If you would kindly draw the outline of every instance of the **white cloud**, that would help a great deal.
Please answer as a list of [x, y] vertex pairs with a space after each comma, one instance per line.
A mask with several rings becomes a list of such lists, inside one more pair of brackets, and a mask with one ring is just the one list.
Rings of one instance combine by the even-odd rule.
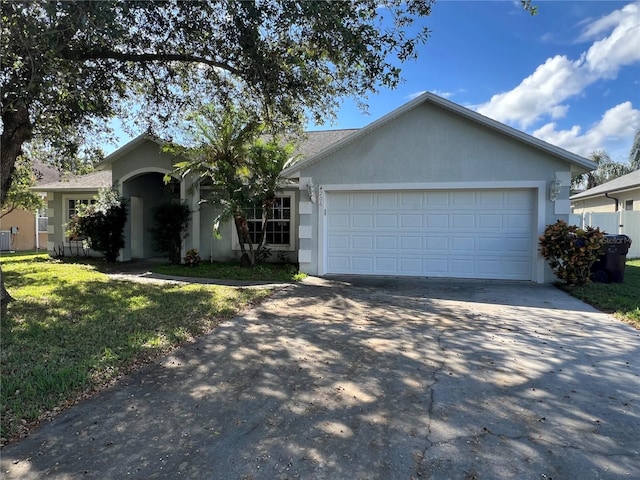
[[621, 67], [640, 61], [640, 3], [632, 3], [588, 24], [584, 29], [583, 38], [592, 40], [603, 35], [608, 35], [596, 41], [574, 62], [562, 54], [548, 59], [512, 90], [495, 95], [487, 102], [478, 106], [477, 111], [499, 121], [516, 124], [523, 128], [527, 128], [541, 118], [549, 116], [553, 119], [561, 118], [566, 115], [568, 107], [562, 103], [569, 98], [579, 94], [589, 85], [600, 79], [610, 79], [615, 77]]
[[606, 37], [593, 43], [586, 53], [585, 58], [585, 67], [591, 72], [595, 72], [599, 78], [614, 78], [620, 67], [640, 61], [640, 4], [630, 4], [620, 9], [590, 25], [587, 30], [589, 36], [597, 34], [613, 26], [611, 33]]
[[613, 159], [625, 161], [630, 147], [628, 141], [640, 126], [640, 110], [633, 108], [631, 102], [627, 101], [616, 106], [606, 111], [599, 122], [583, 133], [581, 127], [575, 126], [568, 130], [556, 130], [557, 125], [553, 122], [544, 125], [533, 132], [534, 136], [555, 145], [583, 156], [587, 156], [593, 151], [604, 149], [610, 153]]
[[549, 59], [537, 68], [533, 74], [523, 80], [517, 87], [510, 91], [494, 95], [490, 101], [478, 107], [478, 112], [502, 122], [509, 122], [518, 123], [521, 127], [526, 128], [536, 121], [542, 115], [549, 114], [554, 118], [560, 118], [566, 114], [567, 106], [560, 103], [569, 97], [577, 94], [584, 88], [584, 82], [580, 72], [580, 64], [571, 61], [565, 56], [559, 55]]

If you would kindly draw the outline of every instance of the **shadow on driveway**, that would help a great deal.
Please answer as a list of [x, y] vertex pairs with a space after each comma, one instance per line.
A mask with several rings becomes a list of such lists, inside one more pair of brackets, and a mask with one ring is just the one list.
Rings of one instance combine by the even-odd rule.
[[2, 469], [7, 479], [132, 478], [286, 479], [599, 479], [640, 478], [639, 450], [640, 332], [549, 286], [501, 282], [337, 278], [313, 279], [279, 292], [259, 306], [121, 382], [96, 397], [72, 408], [22, 441], [2, 449]]

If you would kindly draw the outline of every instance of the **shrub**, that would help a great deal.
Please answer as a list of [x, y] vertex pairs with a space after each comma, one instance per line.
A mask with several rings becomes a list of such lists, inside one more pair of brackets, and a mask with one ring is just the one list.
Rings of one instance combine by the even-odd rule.
[[184, 259], [186, 265], [191, 267], [195, 267], [198, 266], [201, 260], [201, 257], [200, 257], [197, 249], [191, 249], [186, 252], [186, 255]]
[[190, 211], [188, 205], [174, 202], [170, 202], [156, 207], [153, 212], [153, 217], [155, 226], [150, 230], [157, 249], [161, 252], [167, 254], [169, 261], [173, 264], [179, 264], [181, 261], [181, 252], [182, 242], [186, 236], [186, 232], [190, 217]]
[[558, 220], [555, 224], [548, 225], [545, 229], [544, 233], [539, 239], [540, 253], [547, 260], [555, 275], [569, 285], [584, 285], [589, 279], [591, 266], [599, 257], [598, 251], [604, 242], [604, 233], [597, 228], [588, 227], [584, 230], [576, 226], [571, 226], [562, 220]]
[[70, 221], [68, 225], [69, 237], [76, 240], [84, 240], [89, 248], [102, 253], [106, 261], [112, 263], [116, 261], [120, 251], [124, 246], [124, 227], [127, 219], [126, 204], [125, 200], [119, 196], [118, 192], [110, 188], [100, 189], [96, 199], [96, 203], [89, 205], [81, 205], [77, 214]]

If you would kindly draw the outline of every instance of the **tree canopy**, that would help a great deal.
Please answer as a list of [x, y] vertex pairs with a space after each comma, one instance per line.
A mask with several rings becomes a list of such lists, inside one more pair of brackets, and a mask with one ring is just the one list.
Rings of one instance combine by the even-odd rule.
[[413, 25], [416, 20], [429, 14], [433, 0], [365, 0], [357, 2], [323, 2], [288, 0], [258, 2], [236, 1], [167, 2], [78, 1], [24, 1], [2, 0], [1, 70], [2, 106], [2, 198], [9, 187], [14, 163], [24, 143], [38, 136], [59, 149], [72, 152], [79, 146], [68, 132], [79, 132], [78, 139], [87, 139], [87, 132], [105, 130], [105, 119], [135, 115], [140, 122], [161, 128], [201, 102], [210, 103], [231, 98], [278, 125], [297, 125], [305, 114], [322, 120], [332, 116], [343, 97], [350, 96], [360, 101], [380, 87], [395, 87], [401, 78], [397, 62], [416, 57], [416, 47], [427, 39], [427, 27]]

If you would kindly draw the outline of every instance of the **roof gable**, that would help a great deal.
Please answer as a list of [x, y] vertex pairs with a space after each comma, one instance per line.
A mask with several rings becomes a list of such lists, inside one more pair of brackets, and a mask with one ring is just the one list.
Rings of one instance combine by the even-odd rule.
[[128, 153], [137, 148], [144, 143], [148, 141], [156, 143], [158, 146], [162, 146], [166, 144], [166, 142], [153, 134], [147, 133], [143, 133], [108, 155], [100, 162], [95, 167], [96, 170], [103, 170]]
[[321, 160], [330, 154], [384, 126], [388, 123], [424, 103], [430, 103], [440, 107], [490, 129], [517, 140], [577, 167], [582, 172], [591, 170], [597, 167], [595, 163], [585, 158], [538, 139], [530, 135], [489, 118], [469, 109], [431, 93], [427, 92], [359, 130], [355, 131], [333, 144], [319, 151], [313, 155], [294, 164], [283, 171], [283, 176], [292, 178], [302, 169]]

